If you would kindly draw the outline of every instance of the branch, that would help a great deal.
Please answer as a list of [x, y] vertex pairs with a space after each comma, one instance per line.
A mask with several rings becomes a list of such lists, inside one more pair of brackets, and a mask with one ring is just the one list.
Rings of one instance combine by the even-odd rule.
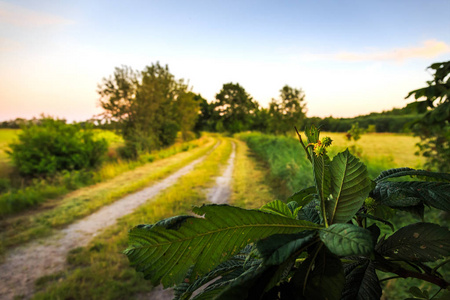
[[403, 278], [415, 278], [429, 282], [434, 284], [438, 286], [443, 289], [447, 289], [450, 285], [450, 283], [442, 278], [437, 276], [425, 273], [422, 273], [405, 269], [394, 263], [387, 260], [383, 257], [379, 255], [376, 255], [376, 259], [374, 263], [375, 263], [376, 268], [384, 272], [394, 273]]

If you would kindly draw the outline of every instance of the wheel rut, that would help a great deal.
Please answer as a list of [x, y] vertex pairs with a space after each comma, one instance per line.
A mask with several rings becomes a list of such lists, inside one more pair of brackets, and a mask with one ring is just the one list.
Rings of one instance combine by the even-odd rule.
[[[18, 247], [6, 254], [5, 261], [0, 266], [0, 299], [13, 299], [16, 297], [21, 297], [27, 299], [31, 298], [34, 292], [34, 283], [37, 278], [63, 270], [66, 264], [66, 256], [71, 249], [78, 247], [86, 246], [92, 238], [99, 234], [106, 228], [115, 224], [119, 218], [131, 213], [139, 206], [149, 201], [162, 191], [171, 186], [181, 177], [192, 171], [194, 167], [205, 159], [210, 153], [210, 152], [190, 163], [164, 179], [154, 184], [135, 193], [129, 195], [107, 206], [103, 207], [96, 212], [74, 223], [59, 231], [53, 236], [28, 243], [22, 246]], [[217, 147], [219, 143], [217, 143], [213, 149]]]
[[[234, 142], [232, 142], [232, 151], [228, 160], [224, 171], [221, 176], [216, 177], [216, 183], [211, 189], [207, 190], [207, 200], [212, 203], [217, 204], [222, 204], [227, 203], [231, 195], [231, 184], [235, 158], [236, 154], [236, 146]], [[169, 300], [173, 299], [174, 295], [173, 289], [163, 289], [162, 284], [147, 294], [139, 295], [138, 299], [165, 300]], [[199, 290], [203, 288], [201, 287]]]

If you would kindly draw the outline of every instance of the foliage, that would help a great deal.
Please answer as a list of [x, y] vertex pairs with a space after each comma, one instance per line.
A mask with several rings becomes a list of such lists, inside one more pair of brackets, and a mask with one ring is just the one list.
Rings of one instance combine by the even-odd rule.
[[285, 85], [280, 91], [280, 99], [272, 99], [272, 100], [269, 106], [269, 132], [276, 134], [286, 134], [292, 131], [295, 126], [300, 127], [305, 119], [306, 108], [304, 103], [305, 99], [305, 93], [300, 89], [293, 88], [287, 85]]
[[22, 175], [36, 177], [44, 175], [51, 175], [64, 170], [68, 171], [77, 170], [91, 169], [99, 165], [103, 156], [107, 150], [107, 142], [103, 139], [96, 139], [92, 130], [88, 129], [82, 129], [79, 125], [73, 124], [68, 124], [63, 120], [54, 119], [50, 117], [44, 117], [35, 123], [23, 128], [22, 132], [18, 136], [18, 140], [10, 144], [11, 151], [9, 153], [12, 161]]
[[[450, 167], [449, 163], [450, 159], [450, 65], [450, 61], [447, 62], [435, 63], [428, 68], [434, 71], [433, 80], [427, 82], [427, 87], [411, 91], [406, 98], [414, 95], [416, 102], [413, 103], [419, 113], [424, 113], [423, 117], [412, 124], [412, 130], [414, 134], [420, 137], [422, 141], [418, 145], [420, 149], [420, 153], [427, 158], [427, 167], [438, 170], [442, 172], [450, 172]], [[417, 101], [421, 98], [425, 98], [425, 100]]]
[[182, 80], [177, 80], [169, 71], [168, 66], [162, 66], [157, 63], [146, 67], [143, 71], [137, 72], [130, 68], [125, 66], [115, 69], [114, 75], [103, 79], [103, 83], [99, 86], [100, 104], [104, 111], [104, 117], [115, 124], [125, 140], [125, 148], [120, 152], [127, 157], [135, 158], [139, 152], [152, 150], [173, 144], [177, 136], [177, 132], [181, 129], [183, 136], [194, 127], [199, 107], [198, 97], [188, 90], [188, 85]]
[[349, 141], [353, 139], [355, 142], [361, 138], [361, 136], [364, 132], [364, 130], [359, 127], [359, 123], [357, 122], [353, 124], [352, 123], [351, 129], [347, 132], [346, 137]]
[[244, 131], [250, 128], [252, 121], [252, 116], [258, 107], [258, 105], [246, 91], [243, 87], [238, 84], [228, 83], [223, 85], [222, 89], [216, 96], [216, 110], [220, 116], [221, 121], [225, 130], [232, 133]]
[[[176, 285], [176, 299], [381, 299], [381, 288], [376, 271], [395, 274], [405, 278], [418, 278], [432, 283], [443, 289], [449, 288], [450, 284], [439, 272], [439, 266], [432, 269], [425, 264], [448, 256], [450, 252], [450, 233], [448, 229], [432, 223], [416, 223], [401, 228], [387, 238], [381, 237], [377, 221], [387, 222], [387, 216], [376, 216], [374, 212], [380, 207], [388, 206], [392, 208], [416, 211], [416, 207], [425, 204], [448, 211], [450, 200], [448, 191], [450, 184], [450, 175], [409, 169], [396, 169], [386, 171], [373, 181], [369, 179], [366, 167], [356, 158], [347, 151], [341, 152], [332, 161], [327, 154], [326, 147], [321, 151], [313, 151], [316, 146], [328, 144], [326, 139], [319, 140], [319, 131], [314, 127], [306, 130], [307, 142], [300, 141], [312, 166], [314, 177], [314, 185], [298, 192], [288, 199], [288, 203], [277, 200], [264, 205], [260, 210], [248, 210], [226, 205], [204, 205], [193, 209], [197, 216], [188, 215], [168, 218], [151, 225], [139, 225], [130, 231], [129, 247], [125, 252], [133, 265], [156, 285], [161, 283], [166, 287]], [[410, 181], [398, 181], [405, 176], [419, 177], [420, 191], [414, 195], [414, 200], [402, 191], [410, 187]], [[439, 187], [433, 186], [432, 192], [425, 183], [439, 181]], [[199, 288], [208, 282], [206, 288]]]
[[313, 178], [310, 173], [311, 167], [308, 160], [304, 157], [297, 154], [302, 148], [295, 139], [289, 137], [269, 135], [265, 135], [257, 133], [241, 133], [238, 137], [245, 141], [251, 150], [259, 157], [266, 162], [273, 182], [278, 180], [277, 192], [280, 198], [284, 198], [288, 196], [299, 189], [303, 186], [308, 186], [313, 184]]

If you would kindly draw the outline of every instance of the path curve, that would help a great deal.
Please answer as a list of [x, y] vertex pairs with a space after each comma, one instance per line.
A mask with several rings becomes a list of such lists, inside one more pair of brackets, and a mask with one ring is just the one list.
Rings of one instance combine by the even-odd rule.
[[[21, 296], [28, 300], [33, 294], [35, 280], [43, 276], [51, 274], [63, 270], [66, 263], [66, 256], [72, 248], [86, 246], [90, 240], [106, 228], [115, 224], [119, 218], [133, 212], [136, 208], [145, 203], [165, 189], [171, 186], [182, 176], [192, 171], [195, 166], [206, 158], [212, 150], [205, 155], [199, 158], [162, 180], [151, 186], [137, 192], [129, 195], [117, 201], [78, 221], [61, 230], [56, 234], [50, 237], [28, 243], [15, 249], [7, 254], [4, 263], [0, 265], [0, 299], [12, 299], [16, 296]], [[219, 143], [217, 143], [213, 149], [217, 147]]]
[[[207, 191], [207, 201], [217, 204], [222, 204], [227, 203], [231, 195], [231, 183], [233, 172], [235, 158], [236, 152], [235, 150], [236, 146], [234, 142], [232, 142], [232, 151], [228, 160], [227, 161], [227, 165], [225, 170], [221, 176], [216, 177], [216, 185]], [[171, 300], [174, 296], [173, 289], [163, 289], [162, 285], [160, 285], [150, 292], [146, 294], [140, 295], [137, 300], [143, 299], [160, 300]], [[207, 286], [209, 282], [203, 286], [199, 288], [199, 290]], [[195, 295], [199, 292], [197, 291], [193, 294]]]

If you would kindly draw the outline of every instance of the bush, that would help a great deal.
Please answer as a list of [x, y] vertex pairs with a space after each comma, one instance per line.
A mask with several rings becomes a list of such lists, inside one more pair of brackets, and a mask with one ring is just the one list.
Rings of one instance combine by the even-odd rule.
[[93, 131], [89, 129], [82, 129], [79, 125], [73, 124], [66, 124], [65, 120], [59, 120], [48, 117], [44, 117], [34, 124], [27, 125], [19, 135], [19, 140], [9, 145], [12, 150], [8, 152], [13, 163], [22, 175], [34, 177], [52, 175], [60, 171], [67, 170], [67, 171], [87, 169], [93, 168], [100, 164], [102, 158], [107, 150], [107, 142], [103, 139], [94, 139]]

